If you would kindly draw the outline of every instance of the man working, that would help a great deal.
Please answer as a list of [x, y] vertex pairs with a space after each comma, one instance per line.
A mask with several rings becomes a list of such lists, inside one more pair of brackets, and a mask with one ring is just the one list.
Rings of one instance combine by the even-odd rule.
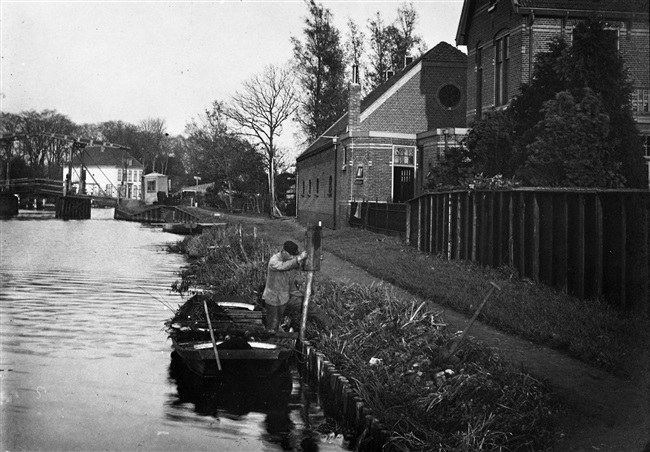
[[[282, 250], [271, 257], [268, 266], [266, 284], [263, 294], [263, 298], [266, 304], [266, 323], [267, 329], [277, 331], [287, 308], [301, 312], [304, 294], [296, 287], [297, 269], [301, 267], [302, 263], [307, 257], [306, 251], [299, 253], [298, 245], [291, 241], [285, 241]], [[312, 302], [308, 309], [308, 316], [324, 327], [329, 327], [331, 322], [324, 312]]]

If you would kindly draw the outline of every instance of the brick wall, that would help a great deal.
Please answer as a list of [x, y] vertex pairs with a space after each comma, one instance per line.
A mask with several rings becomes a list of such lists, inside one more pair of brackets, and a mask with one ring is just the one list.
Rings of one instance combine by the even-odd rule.
[[[297, 213], [299, 222], [303, 224], [309, 224], [321, 221], [323, 226], [333, 229], [334, 213], [334, 146], [331, 147], [306, 159], [297, 162], [297, 184], [296, 189]], [[332, 190], [329, 189], [330, 177], [332, 181]], [[311, 184], [311, 193], [309, 189]]]
[[[427, 123], [426, 128], [418, 132], [444, 127], [465, 127], [466, 123], [467, 77], [467, 65], [464, 64], [440, 63], [425, 63], [422, 72], [422, 92], [425, 96], [425, 112]], [[448, 108], [441, 103], [438, 96], [440, 89], [447, 85], [452, 85], [457, 87], [461, 93], [461, 98], [460, 102], [456, 107]]]
[[421, 73], [418, 73], [409, 80], [402, 86], [375, 111], [362, 121], [360, 131], [388, 131], [396, 133], [417, 133], [426, 130], [427, 124], [425, 113], [425, 99], [421, 92]]
[[[510, 41], [510, 64], [508, 82], [508, 94], [510, 98], [517, 94], [521, 84], [529, 82], [536, 54], [548, 50], [550, 42], [556, 37], [562, 35], [570, 41], [573, 28], [580, 18], [544, 17], [537, 14], [532, 23], [528, 17], [515, 14], [510, 2], [498, 2], [495, 8], [488, 12], [488, 2], [483, 2], [478, 5], [470, 22], [467, 43], [468, 56], [467, 79], [467, 116], [468, 124], [476, 115], [476, 82], [477, 78], [476, 49], [478, 44], [482, 49], [483, 64], [482, 106], [484, 110], [495, 106], [495, 56], [494, 39], [509, 31]], [[619, 49], [628, 69], [630, 78], [636, 88], [650, 88], [649, 37], [648, 22], [641, 20], [628, 22], [617, 20], [611, 20], [607, 23], [613, 28], [619, 28]]]

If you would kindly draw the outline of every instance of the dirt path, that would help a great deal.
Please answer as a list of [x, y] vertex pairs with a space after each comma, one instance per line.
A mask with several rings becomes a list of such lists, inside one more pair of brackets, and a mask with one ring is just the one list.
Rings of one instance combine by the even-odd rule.
[[[582, 363], [561, 353], [500, 332], [477, 321], [473, 325], [469, 333], [475, 339], [497, 350], [505, 360], [522, 367], [533, 376], [547, 381], [550, 386], [565, 402], [568, 408], [567, 414], [560, 422], [561, 430], [565, 432], [559, 440], [554, 451], [565, 452], [606, 451], [611, 452], [650, 452], [650, 361], [648, 353], [643, 353], [638, 362], [639, 373], [630, 381], [621, 379]], [[399, 288], [386, 283], [360, 268], [327, 252], [327, 240], [324, 244], [324, 257], [321, 268], [322, 274], [336, 281], [353, 284], [383, 284], [403, 297], [420, 299]], [[286, 240], [292, 240], [303, 243], [305, 228], [290, 220], [278, 221], [270, 228], [268, 220], [261, 219], [259, 223], [263, 234], [279, 244]], [[432, 309], [443, 311], [449, 326], [462, 331], [470, 320], [466, 317], [428, 300]]]

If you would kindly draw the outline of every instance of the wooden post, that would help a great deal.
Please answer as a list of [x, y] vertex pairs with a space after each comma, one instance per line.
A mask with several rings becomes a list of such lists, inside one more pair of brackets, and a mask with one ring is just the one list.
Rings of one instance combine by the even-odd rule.
[[487, 199], [485, 213], [485, 220], [487, 223], [486, 227], [485, 246], [486, 253], [484, 262], [493, 267], [495, 266], [494, 257], [495, 240], [494, 239], [494, 226], [495, 222], [494, 215], [495, 211], [494, 204], [495, 192], [486, 192]]
[[218, 369], [221, 372], [222, 369], [220, 360], [217, 347], [216, 340], [214, 335], [214, 331], [212, 325], [206, 299], [203, 299], [203, 303], [210, 334], [216, 361]]
[[584, 299], [585, 293], [585, 199], [583, 195], [579, 193], [578, 197], [576, 229], [577, 229], [577, 238], [575, 258], [575, 273], [576, 279], [575, 283], [576, 291], [575, 295], [580, 299]]
[[321, 244], [322, 238], [321, 234], [322, 228], [320, 221], [317, 226], [313, 226], [306, 231], [305, 244], [305, 250], [308, 254], [307, 258], [303, 261], [303, 271], [307, 271], [307, 278], [305, 292], [303, 301], [300, 332], [300, 340], [304, 342], [306, 326], [314, 272], [320, 270], [321, 252]]
[[406, 222], [405, 241], [406, 245], [411, 245], [411, 212], [412, 206], [410, 202], [406, 204]]
[[417, 244], [417, 249], [422, 252], [422, 227], [423, 229], [422, 220], [422, 199], [418, 197], [418, 216], [417, 223], [418, 227]]
[[472, 262], [477, 260], [477, 201], [478, 195], [477, 197], [477, 192], [472, 192], [472, 223], [471, 221], [472, 229], [471, 257]]
[[540, 232], [539, 227], [540, 221], [539, 206], [536, 193], [532, 192], [531, 195], [531, 210], [532, 210], [530, 218], [532, 231], [531, 229], [529, 263], [531, 277], [535, 282], [539, 281], [539, 264], [540, 258], [539, 254], [540, 250]]
[[450, 240], [451, 228], [450, 195], [446, 192], [443, 196], [443, 227], [442, 231], [443, 235], [443, 241], [441, 245], [441, 249], [444, 254], [446, 259], [449, 260], [450, 258]]

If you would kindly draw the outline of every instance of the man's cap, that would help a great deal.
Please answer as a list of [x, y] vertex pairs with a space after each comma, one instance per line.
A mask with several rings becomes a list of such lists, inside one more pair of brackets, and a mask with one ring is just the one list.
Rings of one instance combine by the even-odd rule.
[[283, 247], [284, 251], [285, 251], [291, 255], [295, 255], [294, 256], [299, 254], [299, 249], [297, 244], [292, 241], [285, 241]]

